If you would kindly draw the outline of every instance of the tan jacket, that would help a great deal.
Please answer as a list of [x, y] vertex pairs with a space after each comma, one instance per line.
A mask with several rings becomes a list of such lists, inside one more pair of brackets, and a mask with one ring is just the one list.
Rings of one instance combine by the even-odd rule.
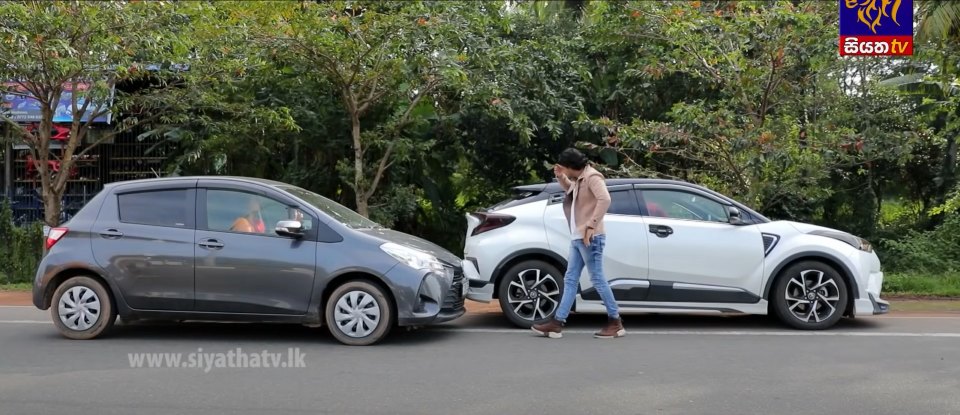
[[604, 234], [603, 218], [612, 202], [604, 180], [604, 176], [592, 167], [588, 165], [576, 181], [572, 181], [565, 176], [559, 178], [558, 182], [566, 193], [563, 204], [564, 213], [569, 227], [571, 206], [573, 199], [573, 190], [577, 190], [576, 208], [575, 206], [577, 231], [582, 238], [587, 228], [594, 228], [596, 235]]

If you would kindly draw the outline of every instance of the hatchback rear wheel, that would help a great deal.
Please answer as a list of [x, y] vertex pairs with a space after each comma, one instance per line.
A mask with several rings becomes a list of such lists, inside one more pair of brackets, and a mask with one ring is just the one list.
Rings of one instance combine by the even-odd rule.
[[80, 340], [92, 339], [100, 336], [107, 332], [113, 325], [116, 319], [116, 311], [113, 306], [109, 291], [97, 280], [87, 276], [79, 276], [68, 279], [59, 286], [54, 293], [51, 313], [54, 324], [63, 336], [71, 339]]

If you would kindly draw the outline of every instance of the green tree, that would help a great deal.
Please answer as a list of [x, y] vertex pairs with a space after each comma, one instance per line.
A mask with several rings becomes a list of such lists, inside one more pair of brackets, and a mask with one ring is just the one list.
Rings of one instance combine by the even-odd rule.
[[[202, 105], [204, 87], [238, 73], [246, 62], [223, 53], [217, 46], [218, 37], [226, 33], [223, 27], [211, 30], [219, 22], [213, 15], [213, 6], [205, 3], [135, 2], [90, 2], [0, 1], [0, 79], [12, 81], [15, 92], [33, 97], [39, 105], [41, 114], [39, 128], [33, 131], [24, 128], [6, 114], [0, 114], [0, 120], [13, 128], [16, 141], [27, 144], [37, 164], [42, 190], [46, 225], [56, 226], [59, 222], [62, 198], [74, 160], [121, 132], [155, 123], [175, 121], [186, 113], [185, 109]], [[60, 155], [51, 152], [51, 131], [54, 117], [59, 111], [70, 117], [70, 134]], [[114, 127], [98, 128], [92, 120], [112, 113]], [[63, 93], [71, 92], [68, 108], [58, 108]], [[60, 161], [60, 175], [47, 165], [50, 160]]]
[[[321, 77], [339, 97], [350, 123], [352, 162], [339, 164], [339, 170], [348, 180], [354, 192], [357, 211], [367, 217], [370, 213], [370, 202], [380, 187], [387, 171], [398, 159], [429, 147], [429, 143], [412, 141], [407, 133], [410, 128], [423, 127], [426, 122], [436, 116], [436, 92], [443, 84], [461, 81], [463, 77], [453, 40], [458, 21], [455, 14], [417, 2], [376, 2], [361, 6], [342, 1], [318, 3], [279, 3], [274, 7], [261, 9], [260, 21], [267, 26], [258, 38], [259, 44], [271, 53], [284, 54], [278, 60], [285, 62], [300, 78]], [[378, 111], [386, 111], [387, 116], [371, 120]]]

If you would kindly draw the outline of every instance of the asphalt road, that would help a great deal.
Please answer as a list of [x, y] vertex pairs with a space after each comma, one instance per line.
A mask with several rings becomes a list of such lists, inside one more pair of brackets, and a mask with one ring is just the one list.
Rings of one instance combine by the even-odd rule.
[[[575, 315], [563, 339], [544, 339], [507, 325], [498, 314], [469, 315], [440, 327], [396, 333], [384, 344], [364, 348], [340, 346], [325, 330], [291, 326], [228, 324], [147, 325], [118, 327], [111, 337], [92, 341], [69, 341], [58, 336], [46, 313], [26, 307], [0, 307], [0, 414], [358, 414], [960, 414], [960, 317], [874, 317], [842, 322], [834, 331], [797, 332], [758, 317], [688, 317], [642, 316], [627, 318], [628, 337], [612, 340], [593, 339], [590, 333], [601, 323], [601, 319]], [[202, 365], [198, 368], [132, 368], [127, 353], [182, 353], [183, 358], [202, 349], [203, 354], [232, 351], [281, 353], [285, 363], [288, 349], [303, 354], [304, 367], [268, 368], [233, 368]]]

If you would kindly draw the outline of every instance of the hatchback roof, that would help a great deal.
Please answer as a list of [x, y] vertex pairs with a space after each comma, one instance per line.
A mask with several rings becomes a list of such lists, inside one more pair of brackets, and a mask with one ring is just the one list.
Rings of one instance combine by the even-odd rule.
[[192, 180], [222, 180], [252, 183], [257, 183], [272, 186], [290, 186], [290, 184], [282, 182], [267, 179], [239, 176], [223, 176], [210, 175], [206, 176], [180, 176], [138, 179], [108, 183], [103, 186], [107, 188], [119, 185], [157, 183]]

